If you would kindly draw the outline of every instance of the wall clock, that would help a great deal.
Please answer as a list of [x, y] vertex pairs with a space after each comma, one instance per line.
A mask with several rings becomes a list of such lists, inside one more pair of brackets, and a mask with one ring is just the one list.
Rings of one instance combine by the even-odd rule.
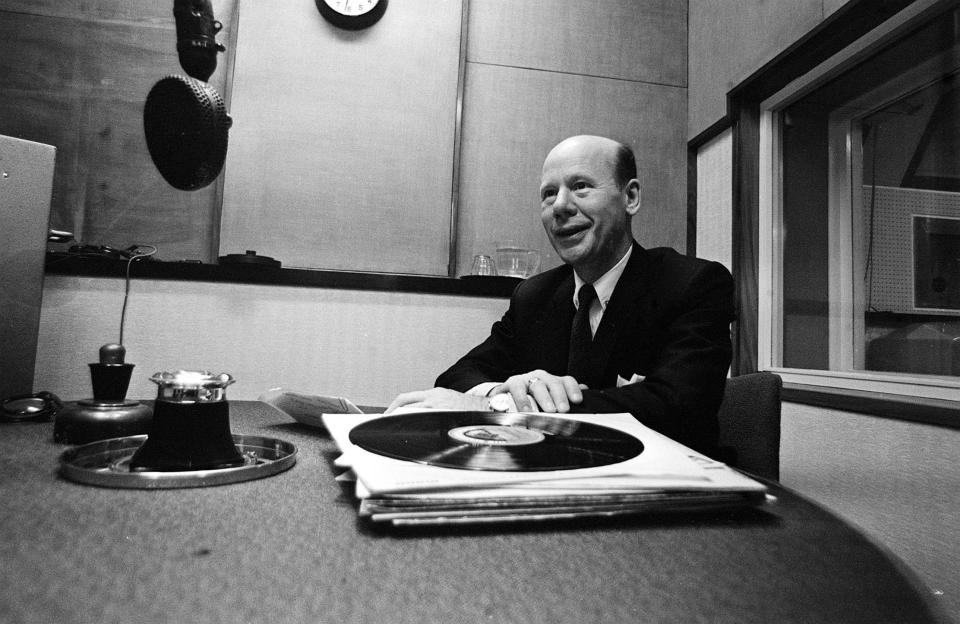
[[315, 0], [318, 9], [322, 16], [332, 24], [340, 28], [351, 30], [357, 30], [369, 27], [378, 21], [385, 12], [389, 0]]

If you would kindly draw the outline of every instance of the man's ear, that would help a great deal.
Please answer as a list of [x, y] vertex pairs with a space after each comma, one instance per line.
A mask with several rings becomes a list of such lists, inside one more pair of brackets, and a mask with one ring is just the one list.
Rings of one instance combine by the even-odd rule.
[[624, 190], [627, 203], [626, 208], [628, 215], [633, 216], [637, 214], [641, 207], [641, 188], [639, 180], [634, 178], [628, 182]]

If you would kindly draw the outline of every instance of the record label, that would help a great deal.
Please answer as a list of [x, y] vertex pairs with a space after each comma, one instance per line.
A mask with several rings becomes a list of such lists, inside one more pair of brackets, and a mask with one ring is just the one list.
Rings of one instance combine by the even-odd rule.
[[457, 442], [472, 444], [480, 446], [520, 446], [542, 442], [546, 435], [539, 431], [523, 427], [504, 425], [489, 425], [477, 426], [471, 425], [463, 427], [457, 427], [448, 431], [448, 435]]
[[487, 412], [423, 412], [377, 418], [357, 425], [349, 433], [350, 442], [370, 452], [397, 459], [441, 467], [472, 470], [524, 471], [569, 470], [609, 465], [633, 459], [643, 451], [643, 443], [634, 436], [610, 427], [552, 416]]

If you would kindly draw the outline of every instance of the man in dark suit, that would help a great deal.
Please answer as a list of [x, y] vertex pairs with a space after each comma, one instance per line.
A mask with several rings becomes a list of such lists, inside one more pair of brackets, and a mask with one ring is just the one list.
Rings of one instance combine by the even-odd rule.
[[618, 142], [597, 136], [576, 136], [557, 144], [544, 161], [540, 190], [543, 226], [564, 265], [529, 278], [518, 286], [502, 319], [493, 325], [490, 336], [441, 375], [432, 390], [402, 394], [390, 405], [450, 409], [486, 409], [584, 413], [629, 412], [644, 424], [709, 455], [716, 451], [717, 414], [731, 357], [729, 325], [734, 318], [733, 279], [722, 265], [681, 255], [668, 248], [643, 249], [632, 238], [631, 219], [640, 210], [640, 189], [633, 152]]

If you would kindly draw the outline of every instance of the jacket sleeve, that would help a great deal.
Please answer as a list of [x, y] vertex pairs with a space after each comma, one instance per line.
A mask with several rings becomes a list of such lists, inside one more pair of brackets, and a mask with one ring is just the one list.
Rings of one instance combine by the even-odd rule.
[[514, 314], [512, 304], [502, 318], [493, 324], [490, 335], [486, 340], [466, 354], [438, 377], [434, 386], [465, 392], [481, 383], [492, 381], [502, 382], [517, 370], [517, 349], [514, 331]]

